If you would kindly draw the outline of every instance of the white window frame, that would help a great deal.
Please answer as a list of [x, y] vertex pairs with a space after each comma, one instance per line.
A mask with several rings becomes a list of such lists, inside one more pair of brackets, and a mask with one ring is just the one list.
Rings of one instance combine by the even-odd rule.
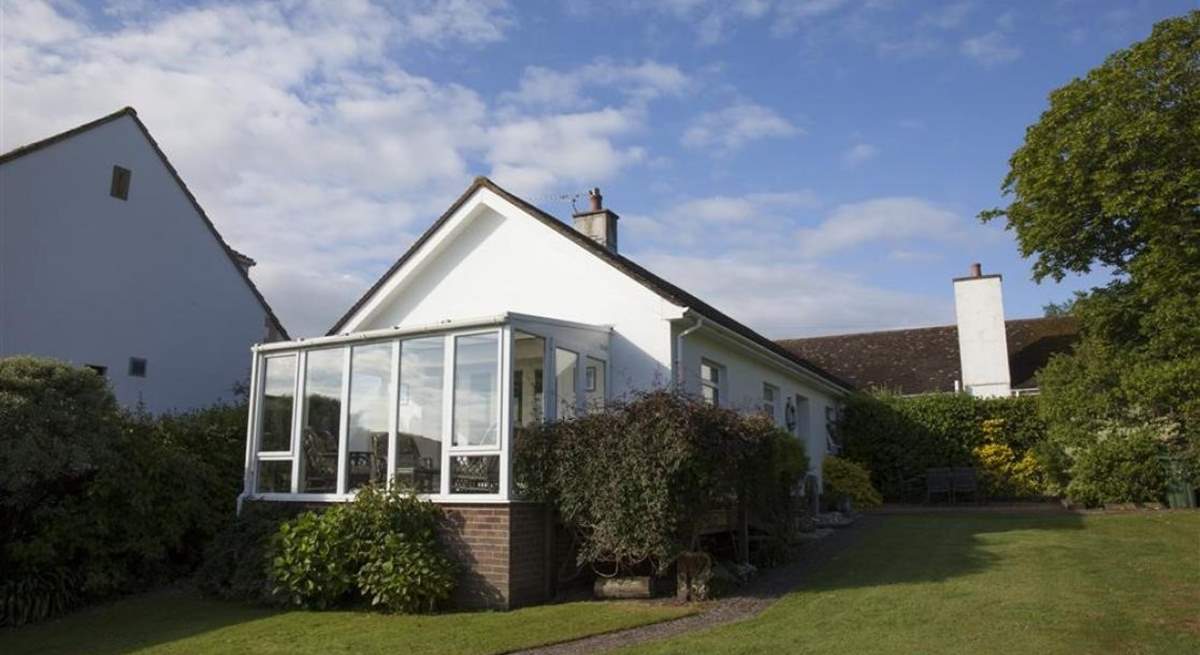
[[[762, 389], [763, 398], [762, 401], [762, 408], [763, 412], [773, 423], [778, 424], [779, 420], [777, 407], [780, 396], [780, 387], [764, 381]], [[768, 391], [772, 395], [768, 400]]]
[[[461, 331], [446, 334], [445, 361], [445, 370], [443, 378], [443, 440], [442, 455], [441, 496], [458, 500], [492, 499], [508, 500], [509, 461], [507, 444], [511, 420], [508, 415], [511, 402], [505, 394], [511, 394], [511, 372], [510, 349], [506, 343], [511, 337], [511, 329], [507, 326], [495, 328]], [[497, 418], [497, 437], [495, 445], [457, 446], [453, 445], [454, 423], [454, 387], [456, 375], [457, 338], [477, 335], [494, 334], [497, 340], [498, 387]], [[492, 494], [451, 493], [451, 461], [453, 456], [499, 456], [499, 492]]]
[[[701, 358], [699, 368], [699, 378], [701, 397], [704, 398], [703, 391], [707, 388], [712, 389], [714, 393], [712, 404], [717, 407], [721, 407], [722, 400], [726, 375], [725, 367], [721, 364], [707, 358]], [[704, 375], [704, 369], [706, 366], [715, 372], [717, 377], [716, 381], [709, 380]]]

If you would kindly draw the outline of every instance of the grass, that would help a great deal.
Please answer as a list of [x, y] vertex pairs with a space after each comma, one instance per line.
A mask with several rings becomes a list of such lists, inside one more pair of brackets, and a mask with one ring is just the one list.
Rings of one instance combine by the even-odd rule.
[[205, 599], [191, 591], [176, 589], [137, 596], [86, 610], [51, 622], [0, 633], [0, 653], [27, 654], [78, 653], [102, 654], [138, 653], [203, 655], [209, 653], [387, 653], [455, 655], [499, 653], [672, 619], [696, 611], [694, 607], [628, 602], [580, 602], [529, 608], [508, 612], [485, 612], [416, 616], [383, 615], [364, 612], [321, 612], [281, 611]]
[[621, 652], [626, 653], [1007, 653], [1200, 653], [1200, 511], [1094, 515], [1010, 516], [889, 516], [821, 570], [801, 590], [788, 595], [757, 618]]

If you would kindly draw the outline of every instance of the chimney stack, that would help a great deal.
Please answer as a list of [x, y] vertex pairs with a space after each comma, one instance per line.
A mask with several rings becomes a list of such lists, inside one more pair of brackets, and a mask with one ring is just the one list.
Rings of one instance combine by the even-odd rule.
[[1006, 396], [1011, 395], [1011, 382], [1000, 274], [983, 275], [981, 264], [975, 262], [970, 269], [970, 276], [954, 279], [955, 306], [963, 388], [972, 395], [985, 397]]
[[599, 188], [594, 188], [588, 191], [590, 211], [574, 213], [573, 220], [575, 229], [604, 246], [613, 252], [617, 253], [617, 223], [619, 216], [613, 212], [603, 208], [603, 197]]

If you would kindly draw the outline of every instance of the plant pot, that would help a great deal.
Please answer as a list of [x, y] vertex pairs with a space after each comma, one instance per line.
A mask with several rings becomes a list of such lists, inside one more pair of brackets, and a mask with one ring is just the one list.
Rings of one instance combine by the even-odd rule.
[[648, 598], [652, 597], [653, 587], [652, 578], [648, 576], [632, 576], [628, 577], [621, 577], [607, 578], [601, 577], [596, 579], [593, 590], [595, 597], [603, 599], [619, 599]]

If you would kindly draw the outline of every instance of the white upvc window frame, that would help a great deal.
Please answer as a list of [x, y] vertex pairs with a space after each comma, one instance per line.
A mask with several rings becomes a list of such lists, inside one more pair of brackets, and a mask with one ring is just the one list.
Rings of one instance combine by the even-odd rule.
[[762, 388], [762, 403], [761, 407], [765, 415], [775, 424], [779, 424], [778, 405], [781, 395], [781, 390], [779, 386], [764, 381]]
[[[443, 380], [443, 424], [441, 496], [456, 500], [509, 500], [509, 436], [511, 429], [510, 409], [511, 379], [511, 348], [507, 345], [511, 338], [511, 328], [506, 325], [498, 328], [471, 330], [448, 333], [444, 351], [445, 365]], [[457, 338], [493, 334], [497, 341], [497, 414], [497, 432], [495, 445], [469, 445], [457, 446], [453, 444], [457, 345]], [[494, 494], [462, 493], [451, 493], [451, 459], [456, 456], [499, 456], [499, 491]]]
[[[251, 465], [244, 488], [247, 493], [263, 496], [270, 495], [289, 495], [295, 492], [297, 483], [295, 465], [299, 439], [296, 422], [297, 408], [302, 399], [299, 395], [302, 391], [300, 386], [302, 359], [300, 352], [279, 353], [255, 357], [252, 386], [256, 406], [249, 419], [253, 427], [248, 449], [248, 459]], [[280, 451], [261, 451], [261, 446], [264, 417], [264, 404], [266, 381], [267, 362], [273, 359], [278, 360], [291, 359], [293, 368], [292, 388], [293, 388], [291, 424], [288, 449]], [[281, 461], [292, 463], [289, 494], [279, 492], [257, 493], [257, 484], [262, 462]]]
[[[711, 402], [712, 406], [721, 407], [721, 402], [724, 395], [724, 388], [726, 377], [726, 370], [724, 365], [707, 358], [700, 359], [698, 374], [701, 398], [707, 402]], [[707, 367], [716, 374], [716, 380], [711, 380], [705, 377], [704, 370]], [[711, 401], [704, 396], [705, 389], [711, 389], [714, 393], [713, 397]]]

